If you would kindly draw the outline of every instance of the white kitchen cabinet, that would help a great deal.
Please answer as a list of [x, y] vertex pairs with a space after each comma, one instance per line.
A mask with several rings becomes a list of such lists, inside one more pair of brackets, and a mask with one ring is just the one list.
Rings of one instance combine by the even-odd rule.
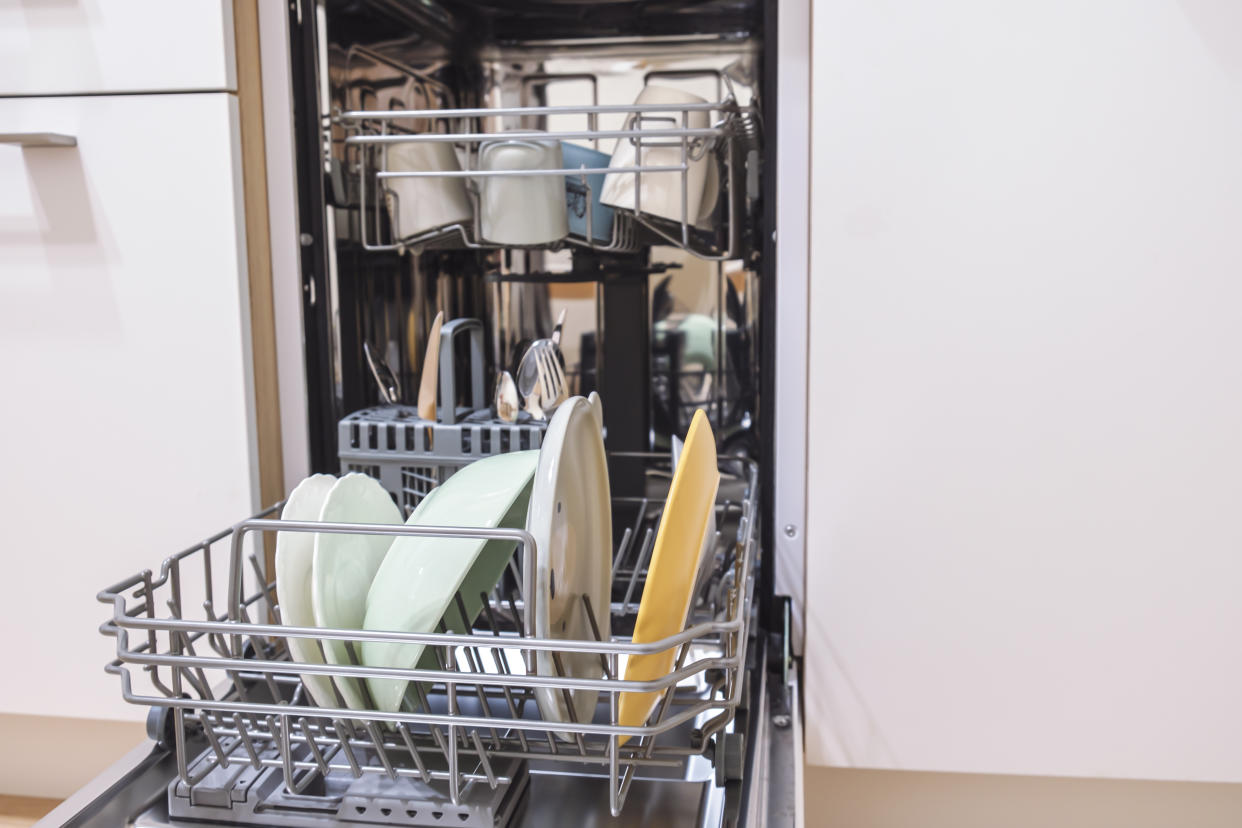
[[873, 768], [1240, 782], [1242, 766], [1242, 282], [1242, 5], [1221, 0], [896, 3], [871, 0], [816, 0], [814, 8], [806, 685], [807, 756], [811, 763]]
[[236, 89], [233, 39], [232, 0], [37, 0], [0, 0], [0, 96], [96, 93], [231, 90]]
[[6, 679], [0, 682], [0, 712], [100, 718], [139, 717], [144, 711], [121, 703], [119, 681], [102, 670], [115, 646], [95, 631], [111, 610], [93, 599], [98, 591], [248, 514], [256, 506], [246, 280], [236, 99], [228, 93], [0, 99], [0, 133], [49, 132], [76, 136], [76, 148], [0, 148], [0, 363], [5, 411], [0, 450], [7, 472], [3, 495], [6, 598], [0, 605], [0, 627], [6, 634]]

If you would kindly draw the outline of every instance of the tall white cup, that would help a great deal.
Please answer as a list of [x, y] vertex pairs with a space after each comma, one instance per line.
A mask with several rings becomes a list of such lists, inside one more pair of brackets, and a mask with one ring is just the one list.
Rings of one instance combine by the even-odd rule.
[[[552, 175], [512, 175], [482, 176], [478, 177], [480, 234], [485, 241], [502, 244], [545, 244], [564, 238], [569, 232], [564, 173]], [[538, 131], [510, 131], [502, 137], [480, 144], [478, 169], [484, 171], [563, 170], [561, 145], [559, 141], [539, 138]]]

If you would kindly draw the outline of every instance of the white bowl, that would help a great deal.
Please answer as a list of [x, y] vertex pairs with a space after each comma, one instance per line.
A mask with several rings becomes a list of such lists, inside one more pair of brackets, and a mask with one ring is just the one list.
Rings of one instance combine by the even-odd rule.
[[[411, 177], [385, 179], [389, 195], [387, 203], [396, 238], [405, 239], [442, 226], [471, 223], [473, 216], [463, 177]], [[451, 142], [410, 141], [391, 144], [386, 149], [387, 157], [386, 170], [396, 172], [461, 171], [460, 162]]]
[[[603, 204], [662, 217], [677, 222], [684, 220], [692, 227], [696, 224], [704, 207], [710, 169], [715, 163], [710, 150], [696, 160], [687, 159], [685, 211], [682, 206], [682, 172], [641, 172], [641, 200], [635, 198], [636, 173], [609, 173], [605, 179], [601, 200]], [[655, 130], [687, 127], [701, 130], [710, 126], [710, 111], [698, 110], [684, 113], [674, 110], [649, 114], [645, 123], [632, 116], [627, 120], [625, 129]], [[656, 146], [643, 145], [640, 166], [668, 167], [682, 165], [682, 149], [680, 139], [652, 139]], [[703, 98], [680, 90], [657, 86], [647, 86], [635, 101], [635, 105], [692, 104], [708, 103]], [[610, 163], [610, 168], [638, 166], [636, 147], [631, 138], [619, 138]]]

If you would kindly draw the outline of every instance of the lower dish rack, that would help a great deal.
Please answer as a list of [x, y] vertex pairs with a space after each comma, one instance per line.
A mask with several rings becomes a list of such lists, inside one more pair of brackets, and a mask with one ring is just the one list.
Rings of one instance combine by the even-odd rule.
[[[614, 462], [642, 462], [647, 483], [645, 496], [613, 497], [614, 526], [624, 528], [614, 549], [612, 605], [585, 612], [610, 611], [613, 634], [607, 641], [534, 638], [536, 543], [524, 530], [288, 522], [277, 520], [279, 504], [163, 561], [157, 573], [147, 569], [99, 593], [113, 614], [100, 630], [116, 638], [116, 657], [106, 669], [119, 676], [125, 701], [152, 707], [148, 730], [176, 754], [177, 777], [168, 788], [169, 814], [177, 818], [240, 824], [295, 826], [358, 824], [504, 826], [522, 810], [530, 776], [536, 772], [583, 778], [584, 790], [599, 790], [606, 781], [608, 808], [618, 816], [637, 777], [687, 778], [692, 765], [719, 785], [740, 775], [746, 747], [734, 715], [746, 702], [746, 655], [758, 542], [758, 471], [752, 461], [723, 455], [709, 576], [696, 594], [685, 631], [657, 642], [634, 644], [630, 638], [670, 477], [667, 455], [612, 454]], [[516, 543], [509, 569], [483, 601], [483, 611], [468, 633], [408, 633], [282, 626], [275, 582], [264, 575], [263, 549], [276, 531], [484, 538]], [[290, 662], [288, 640], [292, 637], [341, 640], [353, 654], [367, 641], [424, 644], [436, 655], [437, 670]], [[400, 712], [315, 706], [300, 676], [310, 674], [408, 680], [412, 691]], [[671, 650], [677, 652], [673, 673], [651, 682], [623, 679], [627, 657]], [[618, 724], [619, 698], [625, 692], [663, 693], [653, 715], [641, 727]], [[576, 678], [540, 669], [580, 653], [598, 654], [599, 678]], [[571, 721], [545, 721], [535, 698], [536, 687], [565, 693]], [[567, 695], [574, 690], [600, 691], [592, 720], [577, 721]]]

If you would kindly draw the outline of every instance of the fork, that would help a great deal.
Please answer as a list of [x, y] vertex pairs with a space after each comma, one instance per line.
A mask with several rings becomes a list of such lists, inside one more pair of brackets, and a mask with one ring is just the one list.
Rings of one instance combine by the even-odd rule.
[[541, 408], [546, 412], [552, 411], [567, 398], [567, 384], [556, 346], [541, 348], [536, 354], [540, 398], [539, 403]]
[[522, 395], [525, 409], [534, 419], [545, 420], [550, 412], [566, 398], [566, 383], [557, 348], [551, 339], [544, 338], [532, 343], [519, 364], [517, 375], [518, 390]]

